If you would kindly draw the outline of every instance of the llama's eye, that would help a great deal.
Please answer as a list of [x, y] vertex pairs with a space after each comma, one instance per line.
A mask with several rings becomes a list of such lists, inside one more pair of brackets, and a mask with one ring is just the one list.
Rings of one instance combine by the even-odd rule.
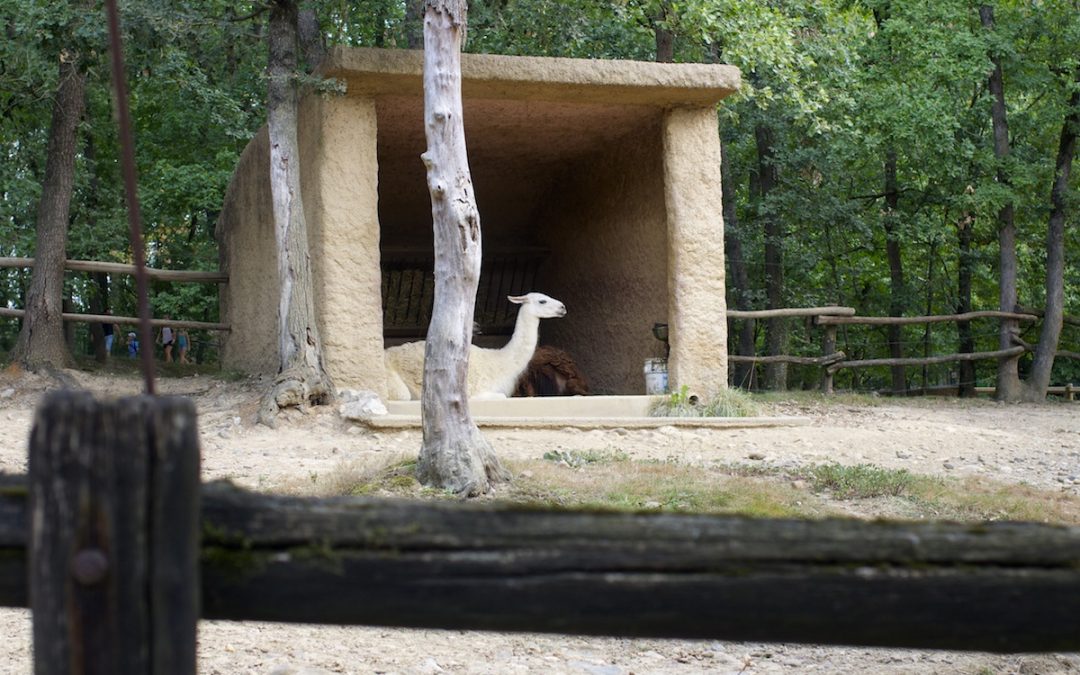
[[541, 300], [540, 299], [539, 304], [546, 304], [546, 300]]

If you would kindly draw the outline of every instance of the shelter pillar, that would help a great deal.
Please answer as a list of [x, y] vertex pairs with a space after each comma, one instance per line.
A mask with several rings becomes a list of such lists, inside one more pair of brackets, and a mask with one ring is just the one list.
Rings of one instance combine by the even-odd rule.
[[301, 111], [300, 141], [303, 166], [301, 172], [305, 211], [308, 223], [316, 312], [324, 348], [325, 367], [338, 388], [370, 389], [382, 396], [386, 395], [381, 297], [380, 232], [378, 213], [376, 122], [375, 102], [371, 97], [351, 96], [324, 97], [316, 93], [305, 98]]
[[691, 393], [706, 397], [714, 395], [727, 386], [727, 341], [723, 223], [721, 197], [721, 151], [715, 107], [679, 108], [665, 112], [663, 123], [664, 174], [667, 223], [669, 317], [669, 382], [673, 392], [686, 385]]

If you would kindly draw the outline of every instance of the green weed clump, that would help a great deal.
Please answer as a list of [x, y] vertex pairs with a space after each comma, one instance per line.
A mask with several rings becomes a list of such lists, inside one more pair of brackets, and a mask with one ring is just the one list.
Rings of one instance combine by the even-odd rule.
[[725, 389], [709, 400], [703, 401], [689, 394], [688, 386], [683, 385], [678, 392], [674, 392], [654, 404], [650, 410], [650, 415], [656, 417], [752, 417], [760, 414], [758, 406], [749, 394], [736, 389]]
[[898, 497], [909, 493], [916, 481], [916, 477], [906, 470], [894, 470], [868, 464], [849, 466], [832, 463], [807, 467], [805, 476], [815, 491], [827, 491], [837, 499], [867, 499], [879, 497]]

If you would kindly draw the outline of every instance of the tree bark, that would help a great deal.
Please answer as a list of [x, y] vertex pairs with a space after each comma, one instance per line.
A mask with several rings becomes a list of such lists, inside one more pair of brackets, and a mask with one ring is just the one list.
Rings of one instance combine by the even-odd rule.
[[[762, 122], [755, 125], [755, 138], [758, 155], [757, 181], [759, 206], [758, 213], [763, 223], [764, 235], [764, 265], [767, 309], [778, 309], [784, 306], [783, 228], [773, 209], [766, 204], [769, 193], [777, 186], [779, 179], [774, 153], [774, 139], [772, 129]], [[772, 356], [785, 354], [788, 332], [786, 319], [774, 318], [766, 321], [765, 327], [766, 354]], [[782, 362], [769, 362], [764, 369], [764, 388], [774, 391], [786, 390], [787, 385], [787, 364]]]
[[[1010, 312], [1016, 311], [1018, 296], [1016, 237], [1013, 202], [1009, 200], [998, 212], [999, 268], [999, 307], [1001, 311]], [[997, 181], [1008, 188], [1010, 181], [1004, 163], [1010, 152], [1007, 117], [1003, 88], [1003, 73], [999, 57], [991, 52], [990, 57], [993, 68], [988, 79], [988, 87], [992, 97], [991, 110], [995, 156], [998, 162]], [[998, 364], [996, 383], [996, 399], [1006, 401], [1018, 401], [1021, 394], [1021, 384], [1018, 371], [1018, 357], [1001, 360]], [[1007, 349], [1015, 345], [1014, 338], [1020, 335], [1019, 322], [1004, 319], [1000, 324], [999, 349]], [[994, 27], [993, 7], [983, 4], [979, 9], [980, 19], [985, 30], [992, 31]]]
[[70, 367], [74, 362], [64, 338], [63, 311], [64, 263], [66, 256], [70, 210], [74, 181], [78, 124], [84, 111], [85, 77], [79, 66], [79, 55], [64, 49], [59, 56], [59, 78], [52, 112], [42, 193], [37, 212], [35, 256], [38, 263], [33, 269], [24, 307], [26, 312], [20, 332], [10, 358], [29, 370]]
[[652, 18], [656, 50], [656, 62], [669, 63], [674, 62], [674, 46], [675, 36], [667, 22], [672, 9], [669, 0], [662, 0], [659, 7], [658, 14]]
[[[890, 316], [898, 317], [903, 315], [905, 307], [905, 293], [903, 267], [898, 229], [899, 198], [897, 178], [897, 157], [895, 149], [889, 148], [886, 152], [884, 168], [884, 189], [886, 208], [883, 223], [886, 235], [886, 251], [890, 274]], [[901, 325], [890, 325], [887, 330], [887, 339], [891, 359], [903, 359], [902, 330]], [[904, 366], [892, 366], [891, 372], [893, 394], [902, 394], [906, 392], [906, 375]]]
[[[1070, 171], [1076, 153], [1077, 135], [1080, 131], [1080, 88], [1075, 88], [1070, 96], [1066, 115], [1063, 123], [1055, 166], [1054, 180], [1051, 191], [1051, 212], [1048, 224], [1046, 272], [1046, 306], [1040, 337], [1029, 377], [1024, 386], [1023, 399], [1031, 401], [1045, 400], [1063, 323], [1064, 300], [1065, 231]], [[1075, 82], [1080, 85], [1080, 66], [1075, 73]]]
[[[972, 301], [973, 262], [972, 239], [973, 220], [968, 213], [958, 222], [958, 300], [955, 312], [962, 315], [971, 311]], [[961, 361], [959, 365], [958, 392], [960, 397], [971, 397], [975, 395], [976, 370], [974, 361]], [[958, 322], [959, 353], [973, 353], [975, 348], [970, 322]]]
[[264, 397], [257, 416], [260, 422], [274, 427], [277, 413], [283, 407], [326, 403], [333, 399], [333, 385], [323, 366], [322, 347], [315, 315], [307, 231], [300, 188], [299, 150], [297, 136], [298, 92], [296, 81], [298, 40], [297, 35], [298, 12], [295, 0], [275, 0], [271, 10], [269, 41], [268, 121], [270, 145], [270, 174], [280, 289], [278, 316], [279, 374], [270, 391]]
[[425, 0], [406, 0], [405, 7], [405, 25], [406, 45], [408, 49], [414, 50], [423, 49], [424, 45], [423, 20], [425, 7]]
[[418, 479], [424, 484], [467, 496], [475, 496], [491, 491], [492, 483], [510, 479], [471, 417], [467, 392], [467, 378], [475, 300], [482, 258], [480, 218], [475, 202], [467, 156], [462, 113], [460, 51], [467, 25], [465, 0], [427, 0], [424, 21], [424, 108], [427, 149], [423, 156], [432, 206], [434, 241], [434, 305], [426, 342], [421, 404], [423, 439], [417, 469]]
[[313, 9], [303, 9], [298, 12], [297, 19], [297, 31], [299, 43], [304, 63], [304, 70], [309, 73], [313, 72], [326, 57], [326, 49], [325, 38], [321, 31], [317, 15]]
[[[734, 300], [733, 304], [740, 311], [751, 311], [749, 277], [741, 241], [739, 237], [734, 179], [731, 174], [727, 146], [722, 144], [721, 163], [721, 172], [725, 249], [725, 259], [730, 269], [730, 283], [728, 287]], [[738, 337], [738, 354], [744, 356], [753, 356], [756, 350], [755, 339], [755, 319], [742, 319], [739, 324]], [[735, 362], [734, 375], [734, 385], [750, 390], [754, 389], [756, 385], [754, 375], [756, 371], [753, 363]]]

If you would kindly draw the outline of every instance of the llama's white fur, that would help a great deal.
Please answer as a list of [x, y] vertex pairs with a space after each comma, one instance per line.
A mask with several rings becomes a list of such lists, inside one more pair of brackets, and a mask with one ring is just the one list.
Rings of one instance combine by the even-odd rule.
[[[511, 395], [520, 376], [527, 366], [537, 346], [539, 319], [561, 317], [566, 314], [565, 304], [541, 293], [532, 292], [522, 296], [508, 296], [509, 301], [520, 305], [513, 334], [509, 342], [499, 350], [470, 346], [468, 382], [468, 395], [477, 398], [505, 398]], [[424, 368], [425, 340], [387, 348], [384, 353], [389, 400], [419, 400]]]

